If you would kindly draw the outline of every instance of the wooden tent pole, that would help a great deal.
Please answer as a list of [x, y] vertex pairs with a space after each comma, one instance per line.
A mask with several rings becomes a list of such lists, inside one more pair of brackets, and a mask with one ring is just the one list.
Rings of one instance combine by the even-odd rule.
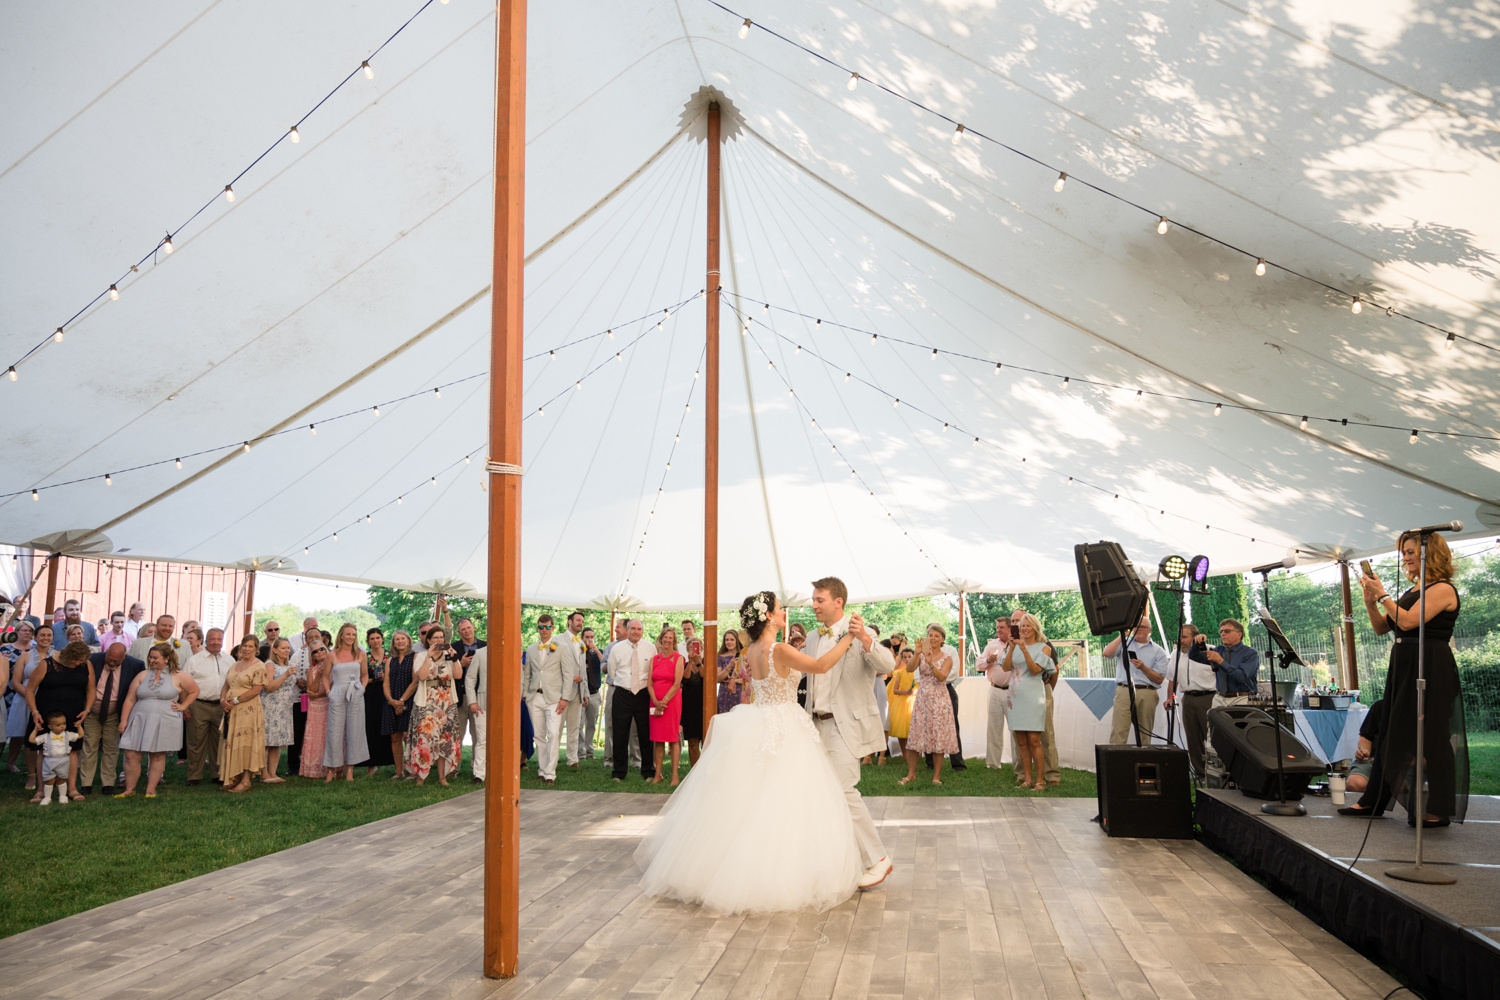
[[44, 622], [50, 625], [56, 608], [55, 604], [59, 569], [61, 555], [54, 552], [49, 555], [49, 559], [45, 605], [46, 607]]
[[244, 613], [242, 637], [253, 634], [254, 599], [257, 571], [251, 568], [248, 572], [246, 604]]
[[489, 978], [510, 978], [518, 972], [520, 848], [519, 843], [521, 660], [522, 653], [520, 560], [523, 352], [525, 108], [527, 0], [501, 0], [497, 5], [493, 255], [488, 483], [488, 640], [485, 714], [487, 718], [484, 856], [483, 973]]
[[1342, 611], [1346, 658], [1346, 668], [1344, 680], [1345, 690], [1353, 690], [1359, 688], [1358, 669], [1355, 642], [1355, 632], [1352, 605], [1349, 565], [1347, 560], [1340, 560], [1342, 596]]
[[720, 196], [721, 112], [717, 102], [712, 102], [707, 110], [707, 182], [705, 303], [706, 325], [705, 397], [704, 586], [703, 590], [704, 648], [703, 723], [705, 730], [716, 710], [717, 698], [716, 684], [711, 682], [716, 675], [718, 640], [718, 597], [717, 592], [718, 546], [719, 429], [720, 253], [719, 249], [721, 208]]

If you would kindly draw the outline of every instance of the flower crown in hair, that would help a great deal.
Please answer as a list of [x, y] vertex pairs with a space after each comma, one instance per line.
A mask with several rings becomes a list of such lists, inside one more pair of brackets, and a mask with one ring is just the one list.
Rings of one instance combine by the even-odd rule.
[[768, 620], [769, 612], [764, 596], [759, 594], [752, 603], [751, 607], [755, 612], [755, 618], [756, 622], [763, 622]]

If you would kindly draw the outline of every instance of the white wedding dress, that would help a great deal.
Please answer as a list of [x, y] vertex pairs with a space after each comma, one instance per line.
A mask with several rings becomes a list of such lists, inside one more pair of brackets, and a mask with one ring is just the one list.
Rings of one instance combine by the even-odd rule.
[[644, 838], [634, 857], [644, 873], [640, 884], [646, 893], [696, 903], [721, 914], [825, 910], [847, 899], [856, 889], [863, 869], [848, 806], [811, 719], [795, 698], [801, 674], [793, 669], [785, 679], [775, 675], [774, 661], [768, 677], [753, 681], [755, 700], [714, 718], [708, 748], [662, 810], [656, 825]]

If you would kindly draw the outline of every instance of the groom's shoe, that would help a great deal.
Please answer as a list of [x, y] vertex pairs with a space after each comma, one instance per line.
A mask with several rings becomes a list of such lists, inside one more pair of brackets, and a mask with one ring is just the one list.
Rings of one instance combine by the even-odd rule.
[[872, 889], [883, 883], [893, 870], [893, 865], [887, 856], [865, 871], [859, 881], [859, 889], [864, 890]]

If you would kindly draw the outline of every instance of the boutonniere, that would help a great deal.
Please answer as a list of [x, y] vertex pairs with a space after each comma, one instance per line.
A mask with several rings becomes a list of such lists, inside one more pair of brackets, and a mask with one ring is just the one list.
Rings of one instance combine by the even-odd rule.
[[549, 651], [556, 651], [558, 647], [555, 642], [551, 642], [542, 647], [543, 648]]

